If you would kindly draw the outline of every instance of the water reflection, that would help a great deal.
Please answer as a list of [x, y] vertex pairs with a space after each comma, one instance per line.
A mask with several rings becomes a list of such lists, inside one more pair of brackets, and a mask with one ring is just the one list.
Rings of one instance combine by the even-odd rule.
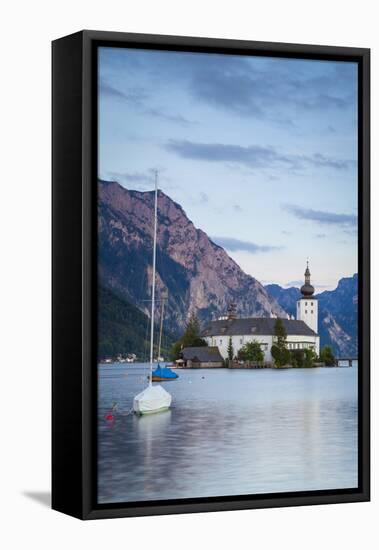
[[[100, 366], [99, 403], [99, 503], [209, 496], [352, 487], [357, 485], [357, 369], [295, 369], [284, 371], [229, 371], [227, 369], [180, 371], [180, 379], [164, 384], [173, 397], [172, 410], [163, 413], [140, 417], [128, 413], [134, 396], [146, 382], [140, 366]], [[113, 401], [117, 401], [117, 414], [110, 426], [103, 418]]]

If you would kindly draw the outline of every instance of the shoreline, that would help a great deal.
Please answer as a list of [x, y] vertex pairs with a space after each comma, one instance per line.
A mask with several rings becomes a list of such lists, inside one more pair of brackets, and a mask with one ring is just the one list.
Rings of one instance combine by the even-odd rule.
[[[336, 365], [315, 364], [315, 365], [304, 367], [298, 367], [291, 365], [277, 367], [272, 365], [252, 366], [241, 365], [237, 366], [207, 367], [208, 366], [194, 367], [170, 366], [171, 369], [188, 371], [195, 370], [264, 370], [290, 370], [294, 369], [298, 370], [303, 369], [311, 369], [324, 368], [328, 369], [335, 368], [353, 368], [353, 365], [342, 365], [334, 364]], [[98, 367], [108, 367], [123, 366], [127, 368], [133, 368], [133, 366], [149, 366], [149, 363], [132, 363], [114, 362], [112, 363], [98, 363]]]

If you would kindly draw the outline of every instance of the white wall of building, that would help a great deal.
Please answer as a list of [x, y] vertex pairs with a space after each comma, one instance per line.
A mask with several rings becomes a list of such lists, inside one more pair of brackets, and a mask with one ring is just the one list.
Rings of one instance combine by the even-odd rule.
[[297, 320], [301, 320], [305, 322], [314, 332], [318, 333], [318, 303], [317, 299], [313, 298], [303, 298], [297, 301], [297, 305], [296, 316]]
[[320, 340], [319, 336], [309, 336], [295, 335], [287, 336], [287, 345], [288, 349], [292, 350], [297, 349], [301, 349], [313, 347], [316, 354], [319, 355], [320, 349]]
[[[236, 356], [238, 352], [246, 343], [254, 341], [258, 341], [265, 356], [264, 359], [266, 361], [271, 361], [271, 354], [270, 352], [272, 344], [272, 335], [264, 336], [242, 335], [235, 335], [230, 338], [232, 338], [232, 342], [234, 354]], [[218, 347], [221, 354], [225, 360], [228, 356], [228, 350], [230, 335], [217, 335], [215, 336], [206, 338], [208, 345], [212, 345]]]
[[[232, 342], [234, 354], [236, 356], [239, 350], [248, 342], [256, 341], [260, 343], [262, 351], [264, 352], [264, 361], [270, 362], [272, 361], [271, 350], [275, 337], [271, 335], [253, 336], [255, 335], [235, 335], [230, 338], [232, 338]], [[288, 335], [287, 338], [287, 346], [289, 350], [308, 348], [313, 346], [316, 353], [319, 355], [320, 348], [319, 343], [319, 336]], [[205, 338], [209, 346], [218, 346], [220, 353], [225, 360], [228, 357], [229, 335], [216, 335], [214, 336]]]

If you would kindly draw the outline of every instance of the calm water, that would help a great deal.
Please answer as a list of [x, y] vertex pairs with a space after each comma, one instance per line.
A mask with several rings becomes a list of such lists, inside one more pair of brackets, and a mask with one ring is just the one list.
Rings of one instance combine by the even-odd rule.
[[[99, 462], [98, 501], [102, 503], [291, 491], [357, 487], [357, 367], [275, 370], [238, 370], [218, 369], [178, 370], [179, 380], [161, 383], [173, 396], [172, 410], [163, 413], [140, 417], [128, 413], [134, 396], [146, 386], [146, 366], [135, 364], [99, 366]], [[119, 404], [114, 422], [104, 420], [114, 401]]]

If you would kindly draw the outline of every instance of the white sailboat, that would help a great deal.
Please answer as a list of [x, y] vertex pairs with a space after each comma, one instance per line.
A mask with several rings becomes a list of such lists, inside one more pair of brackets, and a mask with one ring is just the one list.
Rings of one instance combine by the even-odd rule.
[[171, 395], [160, 385], [152, 385], [153, 362], [154, 326], [155, 292], [156, 266], [156, 252], [157, 230], [157, 211], [158, 189], [158, 175], [155, 171], [155, 191], [154, 214], [154, 227], [153, 250], [153, 263], [152, 286], [151, 322], [150, 347], [150, 369], [149, 384], [144, 390], [134, 397], [133, 405], [133, 409], [136, 414], [149, 414], [161, 412], [169, 409], [172, 399]]

